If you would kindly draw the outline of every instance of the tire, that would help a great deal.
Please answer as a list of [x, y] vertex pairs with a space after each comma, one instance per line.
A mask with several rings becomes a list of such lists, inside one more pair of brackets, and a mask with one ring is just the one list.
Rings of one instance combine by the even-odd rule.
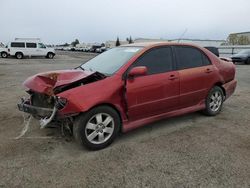
[[2, 52], [1, 55], [2, 58], [7, 58], [8, 56], [9, 55], [5, 52]]
[[53, 59], [54, 57], [54, 53], [49, 52], [46, 57], [50, 59]]
[[22, 59], [23, 58], [23, 54], [21, 52], [17, 52], [15, 55], [16, 58], [18, 59]]
[[246, 60], [245, 64], [250, 64], [250, 57]]
[[218, 86], [214, 86], [209, 92], [205, 102], [206, 107], [204, 111], [202, 112], [206, 115], [210, 116], [214, 116], [220, 113], [220, 111], [221, 111], [224, 99], [224, 95], [222, 89]]
[[99, 106], [79, 116], [75, 121], [73, 127], [73, 134], [76, 141], [85, 147], [90, 150], [99, 150], [104, 148], [111, 144], [114, 140], [118, 133], [121, 126], [121, 122], [120, 118], [118, 114], [113, 108], [106, 106]]

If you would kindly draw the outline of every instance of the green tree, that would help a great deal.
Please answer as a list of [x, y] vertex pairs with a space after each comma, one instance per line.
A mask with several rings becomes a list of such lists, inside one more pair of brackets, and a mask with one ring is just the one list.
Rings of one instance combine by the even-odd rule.
[[238, 36], [235, 34], [230, 34], [228, 38], [228, 43], [231, 45], [236, 45], [238, 42]]
[[65, 43], [61, 46], [67, 47], [65, 46], [69, 46], [69, 44], [68, 43]]
[[117, 36], [116, 45], [116, 46], [120, 46], [119, 36], [118, 38]]
[[131, 35], [128, 42], [130, 43], [128, 44], [130, 44], [134, 43], [133, 42]]
[[75, 47], [78, 43], [79, 45], [79, 40], [78, 39], [74, 39], [76, 40], [72, 42], [71, 45]]

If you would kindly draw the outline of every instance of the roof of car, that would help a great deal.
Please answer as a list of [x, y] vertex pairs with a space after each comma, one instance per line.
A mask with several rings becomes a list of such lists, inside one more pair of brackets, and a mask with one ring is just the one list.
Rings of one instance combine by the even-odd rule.
[[141, 43], [135, 43], [123, 45], [121, 46], [126, 47], [152, 47], [166, 45], [183, 45], [194, 46], [199, 47], [196, 45], [188, 43], [184, 43], [170, 42], [143, 42]]

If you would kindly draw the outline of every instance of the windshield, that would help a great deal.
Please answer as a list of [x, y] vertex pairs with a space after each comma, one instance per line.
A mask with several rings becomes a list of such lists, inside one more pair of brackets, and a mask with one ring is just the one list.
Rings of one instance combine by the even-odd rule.
[[245, 54], [250, 55], [250, 50], [243, 50], [238, 53], [239, 54]]
[[81, 69], [82, 68], [85, 70], [93, 71], [97, 71], [103, 74], [107, 75], [111, 75], [113, 74], [123, 66], [128, 60], [142, 49], [142, 47], [118, 47], [111, 49], [95, 57], [84, 64], [81, 65]]

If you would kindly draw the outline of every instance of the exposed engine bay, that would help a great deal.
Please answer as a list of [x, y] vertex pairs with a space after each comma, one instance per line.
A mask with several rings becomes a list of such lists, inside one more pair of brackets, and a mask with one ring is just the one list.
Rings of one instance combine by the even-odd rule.
[[[69, 71], [65, 71], [51, 72], [34, 76], [27, 80], [24, 85], [30, 89], [26, 92], [30, 95], [29, 99], [22, 98], [20, 103], [18, 105], [19, 110], [27, 113], [31, 114], [34, 118], [39, 120], [41, 128], [45, 128], [52, 122], [61, 122], [58, 124], [63, 124], [66, 122], [67, 125], [74, 121], [71, 116], [59, 117], [58, 112], [64, 108], [67, 104], [69, 102], [66, 98], [62, 98], [56, 95], [68, 90], [101, 80], [107, 77], [99, 72], [86, 72], [82, 70], [71, 70]], [[36, 85], [33, 84], [36, 80]]]

